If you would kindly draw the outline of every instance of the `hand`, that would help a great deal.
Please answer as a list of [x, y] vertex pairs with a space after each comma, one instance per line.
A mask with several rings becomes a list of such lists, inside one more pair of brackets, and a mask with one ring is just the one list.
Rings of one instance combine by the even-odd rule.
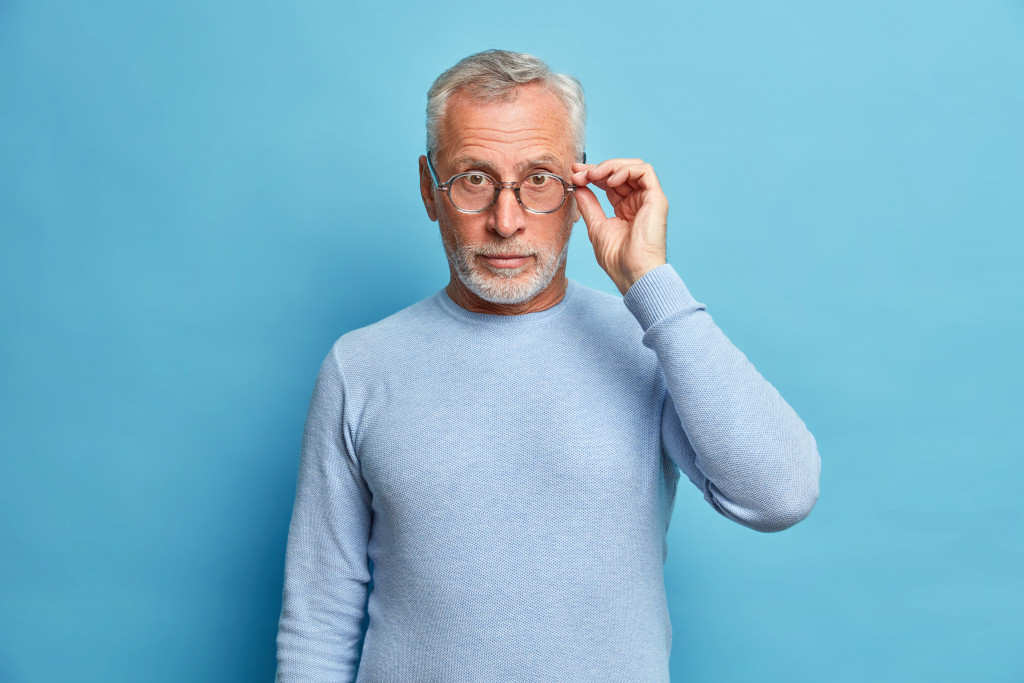
[[[598, 263], [609, 275], [623, 295], [638, 279], [651, 270], [666, 263], [666, 239], [668, 202], [652, 167], [638, 159], [611, 159], [596, 165], [573, 163], [571, 181], [578, 186], [574, 193], [578, 208], [586, 224]], [[588, 184], [592, 184], [605, 191], [614, 211], [614, 217], [608, 218]]]

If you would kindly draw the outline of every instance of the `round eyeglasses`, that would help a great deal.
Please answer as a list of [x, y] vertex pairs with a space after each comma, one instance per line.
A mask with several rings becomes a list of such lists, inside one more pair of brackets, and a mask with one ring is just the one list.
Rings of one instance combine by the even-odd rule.
[[453, 206], [459, 211], [465, 213], [480, 213], [485, 211], [495, 203], [501, 190], [505, 188], [512, 189], [519, 204], [528, 212], [538, 214], [549, 214], [558, 210], [564, 203], [568, 194], [576, 189], [575, 185], [568, 183], [560, 176], [546, 172], [533, 172], [518, 182], [501, 183], [485, 173], [475, 171], [454, 175], [446, 183], [441, 184], [428, 154], [427, 161], [436, 187], [446, 193]]

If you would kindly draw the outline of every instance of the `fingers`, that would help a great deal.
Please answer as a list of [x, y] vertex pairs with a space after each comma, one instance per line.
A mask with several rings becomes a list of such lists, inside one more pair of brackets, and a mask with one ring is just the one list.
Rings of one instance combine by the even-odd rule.
[[606, 219], [604, 211], [598, 199], [590, 189], [584, 186], [578, 186], [574, 192], [577, 206], [589, 230], [593, 226]]
[[613, 192], [623, 197], [627, 196], [638, 190], [651, 190], [663, 194], [660, 185], [652, 166], [639, 159], [610, 159], [597, 164], [573, 164], [572, 183], [579, 185], [586, 185], [591, 183], [610, 194]]
[[640, 159], [610, 159], [597, 164], [573, 164], [573, 181], [583, 185], [591, 182], [604, 181], [616, 172], [631, 166], [643, 166], [644, 162]]

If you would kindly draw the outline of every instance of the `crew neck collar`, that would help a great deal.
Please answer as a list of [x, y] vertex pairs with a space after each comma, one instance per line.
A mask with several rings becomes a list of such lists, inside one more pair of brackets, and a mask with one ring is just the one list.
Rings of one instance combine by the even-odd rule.
[[470, 311], [457, 304], [448, 294], [444, 287], [433, 297], [440, 307], [455, 318], [478, 325], [523, 327], [532, 325], [555, 318], [568, 309], [575, 297], [579, 286], [574, 280], [567, 278], [567, 284], [565, 293], [562, 299], [555, 305], [541, 311], [519, 314], [504, 315], [500, 314], [484, 313]]

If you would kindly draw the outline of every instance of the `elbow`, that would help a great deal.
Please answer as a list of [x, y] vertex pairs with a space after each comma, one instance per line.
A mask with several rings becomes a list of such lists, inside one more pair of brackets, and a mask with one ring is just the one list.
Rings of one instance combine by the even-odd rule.
[[818, 500], [821, 463], [816, 441], [809, 431], [803, 429], [793, 434], [785, 434], [776, 439], [769, 439], [759, 447], [752, 444], [733, 460], [747, 464], [746, 468], [734, 467], [732, 472], [724, 471], [717, 478], [723, 485], [705, 481], [705, 498], [724, 516], [754, 530], [767, 533], [785, 530], [808, 517]]
[[809, 516], [819, 497], [819, 482], [820, 462], [815, 451], [813, 458], [808, 458], [808, 466], [799, 470], [784, 480], [776, 480], [770, 484], [750, 487], [757, 492], [742, 503], [738, 501], [727, 501], [715, 487], [710, 486], [707, 492], [708, 498], [721, 514], [753, 530], [768, 533], [782, 531], [795, 525]]
[[762, 520], [757, 530], [767, 533], [786, 530], [807, 518], [811, 512], [817, 501], [819, 493], [818, 481], [816, 477], [798, 490], [791, 491], [784, 497], [776, 500]]
[[796, 450], [789, 461], [797, 465], [790, 470], [790, 478], [773, 488], [776, 492], [765, 509], [769, 514], [764, 516], [759, 531], [768, 532], [775, 532], [787, 529], [808, 517], [818, 500], [821, 462], [815, 438], [804, 429], [806, 439], [802, 448]]
[[768, 533], [786, 530], [806, 518], [814, 507], [818, 496], [818, 489], [816, 483], [812, 489], [776, 496], [772, 501], [764, 501], [754, 508], [742, 509], [730, 508], [716, 502], [715, 506], [721, 514], [744, 526], [759, 532]]

